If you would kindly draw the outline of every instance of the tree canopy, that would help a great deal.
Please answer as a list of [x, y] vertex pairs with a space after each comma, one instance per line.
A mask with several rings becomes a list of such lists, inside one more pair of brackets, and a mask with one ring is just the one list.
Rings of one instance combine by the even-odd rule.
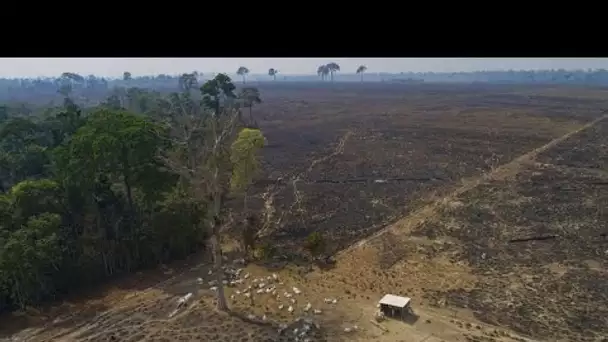
[[[164, 94], [135, 87], [115, 89], [105, 100], [89, 106], [75, 104], [72, 91], [63, 91], [63, 105], [49, 107], [37, 115], [27, 115], [17, 107], [7, 105], [0, 107], [0, 311], [29, 306], [117, 275], [181, 258], [206, 247], [209, 240], [220, 233], [216, 222], [227, 221], [224, 198], [245, 191], [258, 169], [257, 152], [264, 144], [264, 137], [259, 129], [245, 128], [236, 118], [240, 116], [234, 85], [227, 75], [220, 74], [198, 87], [199, 73], [193, 72], [176, 79], [177, 91]], [[94, 78], [64, 72], [55, 85], [55, 89], [79, 89], [95, 83]], [[137, 83], [137, 79], [125, 71], [122, 81]], [[258, 95], [253, 101], [260, 101], [258, 91], [247, 90]], [[183, 172], [191, 167], [198, 171]]]

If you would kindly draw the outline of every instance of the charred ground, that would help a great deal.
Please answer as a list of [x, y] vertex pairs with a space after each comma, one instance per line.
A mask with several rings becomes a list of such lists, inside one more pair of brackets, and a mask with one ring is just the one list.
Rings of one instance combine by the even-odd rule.
[[449, 291], [435, 298], [446, 298], [449, 304], [472, 309], [481, 320], [493, 324], [510, 326], [520, 332], [550, 340], [561, 339], [583, 341], [596, 341], [606, 334], [608, 311], [608, 275], [606, 271], [608, 256], [607, 234], [608, 175], [606, 169], [608, 158], [608, 123], [603, 121], [538, 155], [535, 161], [527, 164], [514, 179], [494, 180], [481, 185], [445, 205], [439, 217], [422, 225], [416, 233], [434, 239], [453, 239], [457, 241], [439, 253], [456, 253], [454, 258], [470, 264], [479, 279], [474, 289]]
[[[308, 168], [314, 161], [331, 153], [336, 143], [347, 132], [351, 133], [341, 153], [317, 165], [296, 185], [300, 199], [299, 207], [271, 238], [292, 245], [313, 231], [319, 231], [329, 235], [335, 250], [345, 247], [426, 203], [430, 194], [439, 195], [456, 186], [461, 179], [484, 173], [558, 137], [600, 116], [605, 102], [600, 91], [586, 93], [588, 97], [570, 97], [562, 88], [549, 88], [488, 85], [438, 85], [352, 84], [318, 87], [296, 84], [276, 86], [266, 85], [261, 87], [266, 102], [255, 109], [269, 142], [264, 155], [267, 182], [274, 182], [278, 178]], [[279, 206], [293, 206], [294, 188], [289, 186], [278, 195], [275, 202]], [[262, 180], [260, 189], [267, 185]]]

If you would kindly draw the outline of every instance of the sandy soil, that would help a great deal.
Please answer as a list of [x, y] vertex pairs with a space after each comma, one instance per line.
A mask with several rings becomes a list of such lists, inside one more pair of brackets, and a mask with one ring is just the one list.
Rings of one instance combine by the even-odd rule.
[[[336, 341], [465, 341], [468, 336], [492, 337], [494, 341], [524, 341], [508, 331], [480, 323], [466, 310], [439, 309], [430, 307], [420, 295], [426, 288], [435, 289], [460, 288], [467, 285], [467, 268], [463, 265], [457, 269], [448, 260], [425, 260], [421, 258], [409, 258], [407, 263], [396, 265], [389, 270], [376, 271], [375, 250], [365, 247], [352, 254], [341, 256], [335, 269], [328, 271], [318, 270], [308, 273], [293, 268], [271, 271], [264, 267], [250, 265], [241, 272], [249, 275], [249, 280], [236, 288], [227, 289], [231, 309], [237, 314], [220, 313], [214, 309], [214, 293], [206, 284], [215, 278], [204, 265], [191, 268], [168, 282], [140, 291], [111, 290], [107, 297], [88, 302], [89, 309], [73, 308], [70, 316], [49, 317], [44, 326], [26, 329], [12, 336], [12, 341], [173, 341], [177, 340], [192, 341], [274, 341], [280, 338], [276, 329], [280, 323], [288, 323], [301, 316], [309, 315], [323, 327], [324, 340]], [[378, 299], [384, 292], [405, 293], [414, 298], [414, 310], [417, 316], [408, 322], [388, 321], [381, 323], [382, 329], [371, 323]], [[279, 279], [272, 282], [280, 295], [279, 300], [271, 294], [253, 294], [253, 300], [235, 292], [254, 284], [253, 279], [263, 279], [268, 284], [274, 272]], [[189, 305], [170, 318], [179, 297], [188, 292], [194, 293]], [[260, 322], [265, 314], [267, 324], [254, 324], [242, 319], [251, 313]], [[285, 290], [291, 292], [295, 304], [284, 297]], [[325, 303], [324, 298], [336, 299], [337, 303]], [[353, 328], [358, 327], [354, 332], [346, 333], [343, 328]], [[203, 286], [196, 280], [205, 273]], [[313, 306], [307, 314], [304, 309], [309, 302]], [[294, 286], [301, 290], [299, 296], [293, 293]], [[293, 313], [287, 312], [290, 305], [295, 309]], [[361, 257], [367, 257], [364, 264], [360, 263]], [[436, 281], [442, 275], [447, 275], [442, 281]], [[315, 310], [323, 310], [317, 314], [311, 313]], [[96, 310], [96, 305], [104, 305]]]

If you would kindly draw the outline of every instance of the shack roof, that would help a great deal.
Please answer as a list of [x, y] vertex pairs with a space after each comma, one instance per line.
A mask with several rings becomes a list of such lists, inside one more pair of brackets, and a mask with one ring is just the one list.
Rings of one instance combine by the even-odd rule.
[[385, 305], [402, 308], [407, 306], [411, 300], [411, 298], [407, 297], [398, 296], [390, 294], [386, 294], [380, 301], [379, 303]]

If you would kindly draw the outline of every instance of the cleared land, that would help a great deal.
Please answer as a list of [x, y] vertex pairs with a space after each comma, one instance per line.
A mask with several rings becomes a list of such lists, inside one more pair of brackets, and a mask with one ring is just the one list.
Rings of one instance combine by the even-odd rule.
[[[297, 256], [304, 237], [313, 231], [323, 232], [336, 252], [336, 268], [309, 272], [292, 264], [276, 270], [250, 264], [243, 272], [251, 275], [243, 285], [227, 290], [235, 315], [215, 312], [207, 280], [212, 279], [204, 260], [193, 258], [188, 266], [147, 272], [119, 281], [85, 301], [79, 298], [32, 318], [3, 318], [2, 323], [15, 340], [163, 341], [176, 340], [255, 341], [278, 340], [277, 325], [302, 315], [307, 302], [324, 312], [313, 317], [321, 323], [325, 340], [398, 341], [523, 341], [528, 339], [554, 341], [601, 341], [608, 325], [607, 231], [608, 173], [608, 121], [601, 120], [608, 97], [608, 90], [475, 85], [413, 85], [363, 84], [322, 86], [261, 84], [264, 103], [253, 109], [270, 143], [264, 152], [266, 175], [253, 192], [263, 192], [269, 183], [314, 165], [297, 184], [297, 210], [291, 210], [267, 239], [282, 248], [279, 253]], [[412, 296], [418, 319], [408, 323], [386, 322], [387, 333], [370, 323], [378, 299], [386, 292]], [[302, 290], [295, 304], [267, 293], [255, 294], [253, 303], [239, 293], [256, 278], [267, 277], [277, 273], [276, 288], [281, 294], [295, 286]], [[280, 184], [274, 202], [279, 212], [294, 206], [294, 187]], [[192, 305], [169, 319], [177, 297], [193, 291]], [[265, 324], [253, 324], [245, 316], [268, 317]], [[337, 304], [325, 303], [324, 298], [337, 298]], [[360, 328], [347, 334], [344, 329], [356, 325]], [[294, 314], [286, 312], [289, 305], [295, 306]], [[342, 148], [336, 154], [336, 144], [342, 140]], [[31, 328], [16, 332], [22, 324]]]
[[[603, 100], [534, 95], [542, 91], [556, 92], [558, 90], [530, 88], [528, 94], [520, 95], [521, 88], [504, 86], [425, 85], [413, 86], [372, 84], [364, 88], [360, 85], [348, 85], [338, 89], [326, 88], [317, 89], [303, 88], [274, 90], [261, 88], [268, 100], [257, 109], [270, 144], [264, 156], [269, 179], [274, 180], [291, 172], [308, 169], [312, 161], [328, 156], [334, 151], [335, 145], [346, 133], [350, 133], [341, 153], [315, 166], [297, 185], [302, 211], [296, 211], [271, 239], [299, 245], [298, 237], [303, 237], [314, 231], [320, 231], [331, 235], [336, 251], [374, 232], [390, 222], [409, 213], [425, 203], [431, 195], [439, 195], [448, 192], [462, 180], [488, 171], [576, 129], [600, 116]], [[276, 204], [288, 207], [294, 203], [293, 187], [286, 187], [277, 197]]]
[[552, 340], [560, 338], [582, 341], [595, 341], [605, 336], [608, 323], [608, 237], [608, 214], [606, 210], [608, 203], [608, 122], [602, 121], [539, 155], [536, 159], [522, 165], [522, 170], [511, 179], [492, 180], [456, 198], [446, 206], [439, 216], [419, 227], [417, 233], [437, 239], [452, 238], [459, 242], [458, 258], [474, 268], [477, 281], [474, 289], [443, 292], [438, 298], [445, 298], [449, 304], [472, 308], [485, 322], [510, 326], [522, 332]]

